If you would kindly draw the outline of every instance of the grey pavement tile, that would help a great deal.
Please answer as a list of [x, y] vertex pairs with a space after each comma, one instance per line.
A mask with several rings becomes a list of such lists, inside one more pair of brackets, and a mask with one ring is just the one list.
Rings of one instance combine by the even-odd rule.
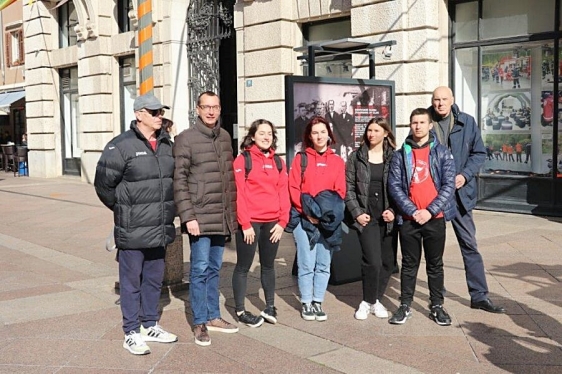
[[[264, 324], [259, 329], [246, 328], [242, 329], [239, 333], [267, 345], [276, 347], [278, 349], [301, 358], [308, 358], [323, 353], [328, 352], [341, 347], [341, 345], [323, 338], [314, 333], [312, 333], [284, 325], [279, 323], [273, 326]], [[315, 321], [302, 321], [316, 327], [316, 333], [322, 330], [322, 324]]]
[[[30, 282], [28, 287], [24, 287], [22, 284], [14, 285], [8, 285], [8, 283], [1, 280], [2, 277], [0, 273], [0, 302], [3, 301], [29, 297], [49, 294], [53, 293], [64, 292], [72, 289], [66, 285], [59, 284], [32, 286], [33, 283]], [[18, 279], [26, 279], [26, 284], [29, 279], [27, 276], [33, 278], [32, 274], [24, 272], [19, 273]], [[41, 284], [41, 282], [38, 282], [34, 285]], [[5, 290], [5, 288], [12, 288], [9, 290]], [[33, 277], [36, 279], [41, 277]]]
[[459, 372], [455, 370], [448, 371], [442, 370], [442, 366], [450, 364], [453, 368], [469, 365], [477, 362], [471, 347], [467, 342], [464, 336], [451, 337], [447, 336], [387, 336], [383, 337], [375, 337], [370, 341], [363, 341], [363, 345], [358, 345], [355, 349], [373, 356], [422, 371], [430, 373]]
[[106, 341], [88, 340], [77, 340], [73, 341], [77, 352], [68, 355], [66, 366], [74, 367], [98, 369], [142, 370], [149, 372], [165, 357], [169, 354], [174, 347], [174, 343], [169, 344], [153, 343], [149, 343], [151, 353], [147, 355], [139, 356], [132, 355], [130, 352], [122, 347], [123, 339]]
[[497, 366], [502, 365], [525, 365], [541, 363], [542, 366], [562, 366], [562, 353], [560, 344], [548, 338], [540, 337], [530, 337], [502, 336], [486, 334], [470, 335], [467, 337], [479, 361], [485, 361]]
[[423, 372], [413, 368], [368, 354], [364, 352], [358, 351], [343, 347], [343, 348], [323, 354], [312, 357], [311, 360], [343, 373], [360, 373], [365, 372], [367, 368], [371, 368], [375, 371], [381, 373], [402, 373], [415, 374]]
[[562, 372], [562, 365], [553, 365], [547, 366], [530, 363], [529, 364], [515, 365], [497, 365], [509, 373], [518, 374], [526, 374], [530, 373], [537, 374], [558, 374]]
[[515, 299], [526, 296], [532, 296], [543, 299], [555, 299], [562, 300], [562, 287], [559, 286], [559, 282], [555, 281], [555, 278], [551, 277], [552, 283], [547, 280], [541, 282], [521, 280], [511, 279], [502, 281], [501, 286]]
[[[256, 338], [256, 336], [265, 337], [270, 336], [277, 332], [278, 326], [274, 326], [267, 324], [263, 324], [260, 328], [252, 329], [248, 327], [244, 327], [244, 331], [236, 335], [236, 339], [224, 339], [221, 343], [221, 354], [241, 364], [245, 365], [258, 372], [267, 373], [321, 373], [330, 372], [330, 370], [324, 366], [315, 363], [305, 358], [297, 357], [291, 353], [286, 352], [275, 344]], [[251, 336], [245, 336], [246, 332], [251, 334]]]
[[147, 372], [147, 370], [118, 369], [114, 369], [103, 367], [105, 368], [92, 368], [82, 367], [66, 366], [62, 367], [56, 371], [56, 374], [143, 374]]
[[57, 340], [32, 338], [34, 339], [22, 339], [12, 340], [11, 343], [3, 347], [0, 351], [0, 364], [19, 365], [34, 365], [61, 366], [65, 365], [72, 356], [80, 354], [80, 348], [76, 341], [59, 339]]
[[258, 373], [249, 366], [242, 364], [223, 355], [223, 348], [220, 344], [216, 344], [212, 336], [212, 345], [207, 347], [201, 347], [194, 344], [175, 344], [165, 358], [165, 360], [160, 361], [151, 372], [154, 373], [238, 373], [242, 374], [247, 373], [249, 374]]
[[562, 322], [562, 299], [559, 298], [555, 299], [543, 299], [535, 297], [529, 296], [524, 297], [519, 297], [515, 299], [522, 309], [527, 313], [531, 315], [543, 314], [545, 315], [556, 316]]
[[122, 339], [121, 321], [122, 317], [119, 308], [116, 306], [113, 308], [74, 314], [59, 317], [12, 324], [4, 326], [1, 331], [3, 336], [12, 339], [31, 339], [35, 338], [42, 339], [103, 339], [106, 333], [118, 327], [121, 334], [115, 336]]
[[53, 294], [34, 296], [20, 299], [4, 301], [0, 302], [0, 313], [5, 323], [10, 324], [50, 318], [101, 309], [106, 309], [108, 304], [84, 292], [73, 290], [74, 291], [61, 292]]
[[539, 337], [547, 336], [531, 316], [522, 315], [493, 314], [489, 313], [483, 314], [476, 314], [464, 315], [462, 320], [461, 327], [467, 335], [481, 335], [486, 334], [492, 336], [514, 336], [525, 338], [530, 336]]
[[60, 367], [55, 366], [33, 365], [12, 365], [0, 364], [0, 374], [16, 374], [20, 373], [25, 374], [35, 374], [60, 373]]
[[[562, 344], [562, 314], [556, 315], [555, 316], [540, 314], [542, 315], [534, 315], [530, 316], [539, 327], [543, 331], [546, 336]], [[532, 336], [537, 336], [540, 334], [535, 334]]]

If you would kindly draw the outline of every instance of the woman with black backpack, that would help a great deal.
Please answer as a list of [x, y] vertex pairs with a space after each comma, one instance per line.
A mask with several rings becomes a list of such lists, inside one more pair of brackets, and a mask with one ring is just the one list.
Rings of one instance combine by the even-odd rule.
[[[290, 203], [288, 189], [288, 177], [285, 163], [275, 152], [277, 145], [277, 135], [274, 125], [269, 121], [260, 118], [252, 123], [240, 147], [242, 152], [234, 161], [235, 178], [237, 190], [237, 219], [240, 226], [236, 236], [237, 263], [233, 273], [232, 283], [235, 302], [235, 309], [239, 322], [252, 327], [260, 327], [264, 320], [274, 324], [277, 322], [277, 312], [274, 305], [275, 275], [274, 262], [276, 257], [280, 239], [289, 219]], [[259, 250], [261, 273], [261, 282], [267, 305], [258, 317], [245, 309], [244, 302], [246, 296], [247, 278], [257, 246]]]

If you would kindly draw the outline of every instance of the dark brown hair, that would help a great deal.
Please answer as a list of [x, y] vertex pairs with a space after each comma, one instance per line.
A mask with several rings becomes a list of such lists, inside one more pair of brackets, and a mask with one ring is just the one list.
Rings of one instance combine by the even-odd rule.
[[306, 148], [315, 148], [310, 138], [311, 132], [314, 125], [322, 123], [326, 126], [329, 138], [328, 145], [337, 144], [332, 130], [328, 122], [324, 118], [319, 116], [316, 116], [311, 118], [306, 127], [304, 131], [303, 138], [303, 143]]
[[274, 150], [277, 148], [277, 132], [274, 126], [270, 121], [263, 119], [258, 119], [251, 124], [247, 134], [244, 138], [240, 146], [240, 150], [243, 151], [251, 146], [255, 143], [252, 139], [255, 135], [258, 129], [259, 125], [266, 124], [270, 126], [272, 130], [272, 135], [273, 139], [270, 148]]
[[392, 149], [396, 149], [396, 140], [391, 128], [387, 120], [381, 117], [376, 118], [372, 118], [368, 123], [365, 129], [364, 134], [362, 138], [363, 143], [370, 144], [367, 134], [368, 129], [371, 124], [375, 123], [379, 125], [382, 129], [388, 133], [388, 134], [384, 139], [383, 145], [383, 149], [388, 146]]
[[416, 108], [411, 112], [410, 119], [410, 124], [411, 122], [413, 117], [419, 115], [426, 115], [430, 124], [432, 121], [431, 113], [425, 108]]

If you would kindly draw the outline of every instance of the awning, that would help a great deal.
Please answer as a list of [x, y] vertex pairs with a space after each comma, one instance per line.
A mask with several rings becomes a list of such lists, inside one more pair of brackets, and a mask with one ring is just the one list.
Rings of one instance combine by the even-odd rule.
[[25, 97], [25, 91], [20, 91], [0, 93], [0, 111], [9, 112], [10, 110], [10, 105], [15, 102]]

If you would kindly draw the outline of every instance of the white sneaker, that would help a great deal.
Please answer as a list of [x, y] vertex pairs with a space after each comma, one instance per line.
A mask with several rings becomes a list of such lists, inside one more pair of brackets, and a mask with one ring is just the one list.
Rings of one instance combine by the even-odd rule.
[[127, 349], [131, 353], [135, 355], [145, 355], [150, 353], [150, 349], [141, 336], [142, 335], [132, 330], [129, 334], [125, 335], [125, 339], [123, 344], [123, 348]]
[[364, 301], [362, 301], [359, 306], [356, 312], [355, 313], [355, 319], [359, 320], [363, 320], [367, 319], [372, 307], [372, 305]]
[[178, 340], [177, 336], [162, 329], [160, 325], [157, 324], [148, 328], [144, 328], [141, 324], [140, 333], [142, 337], [145, 342], [151, 342], [170, 343], [175, 342]]
[[376, 300], [376, 303], [371, 305], [371, 313], [375, 315], [376, 317], [381, 318], [388, 318], [389, 316], [388, 310], [382, 305], [379, 300]]

